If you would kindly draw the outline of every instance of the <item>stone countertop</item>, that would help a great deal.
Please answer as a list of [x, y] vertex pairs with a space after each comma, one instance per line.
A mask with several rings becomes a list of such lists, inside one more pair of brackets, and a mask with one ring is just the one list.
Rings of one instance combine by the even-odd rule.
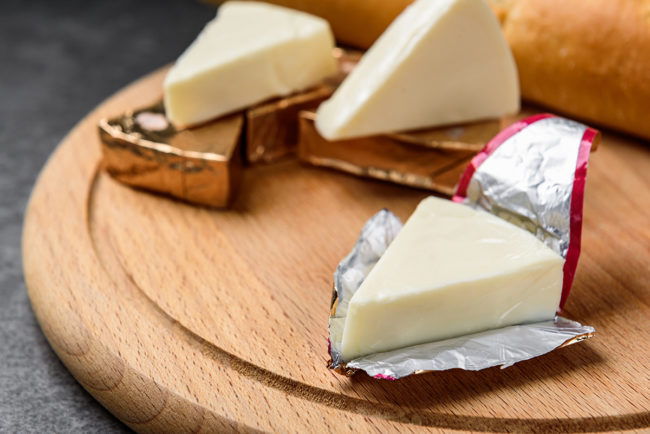
[[0, 405], [0, 432], [120, 432], [129, 430], [96, 402], [70, 375], [49, 346], [34, 317], [24, 285], [21, 260], [21, 231], [26, 204], [38, 174], [57, 144], [77, 122], [103, 100], [130, 82], [175, 59], [214, 15], [215, 8], [190, 0], [117, 0], [103, 1], [39, 0], [27, 2], [19, 0], [3, 0], [0, 4]]

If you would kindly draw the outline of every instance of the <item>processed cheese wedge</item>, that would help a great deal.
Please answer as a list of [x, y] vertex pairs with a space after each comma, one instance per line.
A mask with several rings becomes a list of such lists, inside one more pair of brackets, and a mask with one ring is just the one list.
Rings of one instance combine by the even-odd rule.
[[530, 233], [494, 215], [446, 200], [431, 197], [422, 201], [351, 299], [348, 308], [342, 341], [342, 358], [347, 361], [361, 356], [511, 325], [553, 319], [559, 304], [562, 288], [564, 259]]
[[363, 57], [358, 65], [329, 100], [321, 105], [317, 114], [316, 125], [321, 135], [330, 140], [340, 139], [478, 120], [498, 117], [518, 111], [520, 106], [519, 87], [516, 66], [496, 18], [484, 0], [418, 0], [402, 12]]
[[164, 100], [167, 117], [178, 127], [192, 125], [238, 110], [272, 97], [285, 95], [314, 86], [327, 76], [335, 73], [336, 65], [333, 55], [334, 40], [329, 25], [325, 20], [308, 14], [277, 6], [254, 2], [233, 2], [222, 4], [216, 18], [207, 24], [203, 31], [181, 56], [169, 72], [164, 83]]

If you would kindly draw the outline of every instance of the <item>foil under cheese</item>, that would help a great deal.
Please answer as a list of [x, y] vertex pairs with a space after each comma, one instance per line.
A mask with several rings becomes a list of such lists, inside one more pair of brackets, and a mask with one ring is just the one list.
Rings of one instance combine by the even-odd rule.
[[[500, 133], [473, 158], [462, 177], [453, 200], [495, 214], [534, 234], [548, 246], [565, 258], [563, 295], [560, 307], [566, 301], [579, 255], [584, 189], [589, 152], [597, 145], [599, 137], [597, 132], [579, 123], [550, 115], [536, 115], [513, 124]], [[595, 332], [594, 328], [559, 316], [547, 321], [511, 326], [361, 357], [347, 361], [342, 359], [340, 349], [348, 306], [353, 295], [402, 227], [401, 221], [389, 211], [381, 210], [366, 223], [354, 248], [339, 264], [334, 274], [334, 291], [329, 324], [330, 338], [330, 368], [348, 375], [360, 370], [375, 378], [394, 379], [425, 372], [451, 369], [478, 370], [496, 366], [507, 367], [591, 337]]]
[[459, 125], [372, 136], [343, 140], [329, 141], [322, 137], [315, 127], [315, 111], [302, 111], [299, 116], [299, 125], [298, 156], [302, 162], [316, 166], [345, 172], [361, 177], [374, 179], [421, 189], [429, 190], [449, 196], [454, 194], [456, 185], [469, 161], [502, 126], [502, 119], [497, 119]]

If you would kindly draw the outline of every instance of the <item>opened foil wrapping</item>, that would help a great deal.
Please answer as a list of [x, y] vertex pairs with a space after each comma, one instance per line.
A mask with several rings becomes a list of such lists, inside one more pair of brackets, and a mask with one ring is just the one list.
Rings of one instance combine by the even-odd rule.
[[[512, 125], [498, 135], [473, 159], [461, 181], [454, 200], [495, 214], [532, 233], [566, 259], [572, 249], [579, 251], [584, 178], [589, 150], [597, 144], [598, 133], [581, 124], [554, 116], [542, 115], [529, 118]], [[507, 367], [521, 361], [539, 356], [558, 348], [587, 339], [595, 333], [594, 328], [557, 316], [552, 320], [506, 327], [361, 357], [350, 361], [342, 360], [340, 350], [348, 306], [353, 295], [402, 227], [401, 221], [389, 211], [381, 210], [366, 223], [354, 248], [339, 264], [334, 275], [334, 291], [330, 320], [330, 368], [348, 375], [361, 369], [374, 378], [395, 379], [419, 373], [457, 368], [468, 370], [478, 370], [496, 366]]]
[[550, 248], [565, 258], [569, 243], [570, 208], [574, 174], [580, 141], [587, 127], [581, 124], [563, 118], [549, 117], [538, 121], [502, 142], [498, 148], [480, 166], [480, 170], [476, 170], [469, 184], [466, 197], [462, 202], [467, 205], [485, 210], [533, 233]]

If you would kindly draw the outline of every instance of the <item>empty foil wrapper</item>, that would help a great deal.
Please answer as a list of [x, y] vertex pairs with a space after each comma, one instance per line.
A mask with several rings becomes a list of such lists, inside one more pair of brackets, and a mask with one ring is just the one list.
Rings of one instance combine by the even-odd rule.
[[[513, 124], [497, 135], [471, 162], [462, 178], [453, 200], [474, 207], [479, 207], [531, 232], [565, 258], [562, 304], [566, 301], [568, 272], [572, 281], [580, 245], [582, 210], [587, 163], [590, 150], [597, 144], [598, 132], [576, 122], [548, 115], [537, 115]], [[395, 380], [412, 374], [450, 369], [479, 370], [496, 366], [507, 367], [519, 362], [539, 356], [558, 348], [590, 338], [595, 332], [594, 328], [557, 316], [552, 320], [511, 326], [364, 356], [348, 361], [342, 360], [340, 350], [349, 302], [365, 278], [401, 229], [402, 222], [388, 210], [381, 210], [366, 223], [354, 248], [339, 264], [334, 275], [334, 291], [329, 325], [330, 335], [330, 369], [349, 375], [361, 369], [374, 378]]]

